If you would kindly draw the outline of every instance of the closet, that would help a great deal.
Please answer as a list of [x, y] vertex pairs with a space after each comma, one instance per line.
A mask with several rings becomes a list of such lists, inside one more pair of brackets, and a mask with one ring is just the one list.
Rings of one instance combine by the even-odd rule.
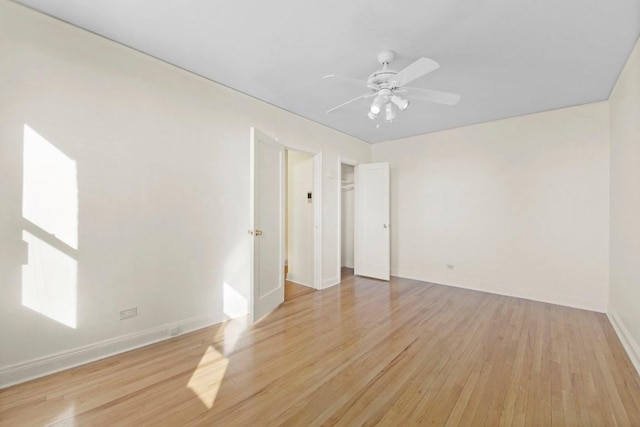
[[354, 260], [354, 179], [354, 166], [342, 163], [341, 166], [341, 255], [341, 272], [342, 276], [353, 274]]

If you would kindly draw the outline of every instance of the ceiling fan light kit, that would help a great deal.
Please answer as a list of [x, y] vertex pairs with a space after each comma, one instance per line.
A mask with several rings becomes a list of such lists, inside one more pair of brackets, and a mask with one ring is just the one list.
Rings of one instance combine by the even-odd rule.
[[392, 122], [397, 116], [391, 103], [387, 103], [385, 106], [385, 112], [386, 110], [385, 116], [385, 120], [389, 122]]
[[396, 95], [391, 96], [391, 102], [397, 106], [400, 111], [404, 111], [409, 105], [409, 100], [403, 99]]
[[361, 99], [374, 97], [367, 114], [371, 120], [376, 120], [383, 108], [385, 112], [384, 117], [387, 122], [391, 122], [397, 118], [397, 112], [404, 112], [410, 106], [410, 100], [399, 95], [405, 93], [409, 97], [451, 106], [456, 104], [461, 99], [459, 95], [419, 88], [410, 88], [405, 85], [439, 68], [439, 63], [427, 58], [421, 58], [398, 72], [388, 67], [395, 57], [394, 52], [388, 50], [379, 53], [377, 59], [383, 68], [370, 75], [366, 82], [361, 80], [331, 74], [324, 77], [326, 79], [339, 79], [361, 84], [372, 92], [364, 94], [328, 110], [328, 114]]
[[370, 109], [370, 113], [371, 113], [375, 116], [376, 116], [380, 113], [384, 100], [383, 96], [380, 94], [378, 94], [371, 105]]

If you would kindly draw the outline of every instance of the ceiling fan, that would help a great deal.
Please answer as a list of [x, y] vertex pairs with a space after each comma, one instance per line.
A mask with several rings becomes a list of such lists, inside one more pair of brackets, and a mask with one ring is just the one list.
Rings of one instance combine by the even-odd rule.
[[376, 120], [384, 109], [384, 117], [387, 122], [392, 122], [397, 116], [397, 111], [405, 111], [409, 105], [410, 100], [419, 99], [450, 106], [457, 105], [461, 95], [420, 88], [405, 86], [409, 83], [441, 67], [438, 63], [428, 58], [421, 58], [400, 71], [393, 70], [388, 67], [395, 57], [394, 52], [386, 50], [377, 55], [378, 62], [382, 65], [382, 69], [371, 74], [366, 81], [332, 74], [324, 76], [324, 79], [329, 79], [347, 81], [358, 84], [370, 89], [370, 92], [356, 97], [326, 111], [326, 113], [330, 113], [361, 99], [373, 98], [367, 115], [371, 120]]

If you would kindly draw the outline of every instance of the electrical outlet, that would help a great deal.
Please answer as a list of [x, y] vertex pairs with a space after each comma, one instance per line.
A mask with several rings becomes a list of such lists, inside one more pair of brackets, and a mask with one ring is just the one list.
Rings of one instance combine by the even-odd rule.
[[455, 265], [451, 264], [447, 264], [446, 267], [449, 270], [453, 270], [455, 269]]
[[123, 310], [120, 311], [120, 320], [124, 320], [130, 318], [136, 317], [137, 315], [137, 307], [127, 309]]

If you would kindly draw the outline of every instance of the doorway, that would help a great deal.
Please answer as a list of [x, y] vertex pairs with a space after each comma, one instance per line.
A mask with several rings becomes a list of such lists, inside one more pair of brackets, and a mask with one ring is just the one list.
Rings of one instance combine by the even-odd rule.
[[285, 289], [285, 301], [310, 292], [316, 289], [318, 285], [316, 281], [316, 263], [317, 218], [316, 214], [319, 201], [317, 191], [316, 181], [317, 154], [287, 148], [285, 152], [285, 255], [284, 263]]
[[389, 281], [390, 274], [389, 173], [389, 164], [385, 162], [361, 164], [338, 156], [338, 170], [340, 171], [338, 207], [339, 235], [337, 246], [337, 271], [338, 283], [352, 276], [363, 276]]
[[[285, 301], [285, 265], [291, 278], [304, 282], [300, 285], [312, 290], [321, 288], [322, 185], [322, 153], [283, 145], [276, 139], [252, 127], [250, 133], [250, 223], [248, 234], [251, 238], [250, 251], [251, 255], [250, 288], [250, 317], [252, 322], [257, 322]], [[301, 218], [296, 212], [287, 216], [288, 200], [306, 203], [300, 208], [307, 214]], [[288, 157], [292, 164], [306, 162], [304, 167], [292, 167], [292, 173], [288, 174]], [[302, 244], [292, 240], [300, 237]], [[292, 190], [286, 191], [289, 183]], [[311, 174], [306, 173], [310, 168]]]
[[354, 165], [344, 163], [340, 163], [340, 213], [341, 217], [340, 226], [340, 279], [341, 281], [353, 276], [354, 268], [354, 241], [355, 231], [354, 227], [355, 213], [355, 201], [354, 197], [355, 189], [355, 174]]

